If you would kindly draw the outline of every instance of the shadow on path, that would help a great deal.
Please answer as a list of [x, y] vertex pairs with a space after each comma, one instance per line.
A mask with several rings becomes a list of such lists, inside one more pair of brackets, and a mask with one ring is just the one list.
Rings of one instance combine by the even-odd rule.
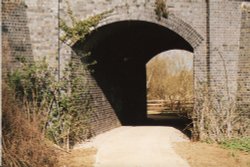
[[138, 126], [167, 126], [175, 128], [179, 130], [183, 133], [188, 137], [191, 138], [191, 130], [190, 130], [192, 126], [192, 120], [187, 118], [187, 116], [180, 115], [173, 113], [162, 113], [158, 114], [148, 114], [147, 116], [148, 118], [144, 121], [138, 124], [135, 125]]

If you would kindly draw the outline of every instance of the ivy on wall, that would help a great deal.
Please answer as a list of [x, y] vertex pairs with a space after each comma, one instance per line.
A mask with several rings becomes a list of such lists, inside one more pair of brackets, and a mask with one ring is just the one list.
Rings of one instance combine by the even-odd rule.
[[[46, 131], [46, 136], [57, 144], [62, 146], [68, 148], [75, 143], [83, 140], [92, 136], [89, 121], [91, 113], [94, 109], [91, 102], [93, 99], [90, 92], [90, 84], [88, 78], [88, 74], [91, 70], [90, 66], [96, 63], [96, 61], [91, 59], [91, 53], [86, 53], [79, 51], [76, 57], [72, 56], [71, 60], [64, 70], [63, 76], [60, 80], [57, 85], [57, 95], [56, 93], [57, 100], [53, 107], [53, 112], [50, 112], [49, 114], [47, 123], [45, 127]], [[71, 21], [71, 27], [61, 18], [59, 27], [64, 33], [60, 38], [61, 41], [71, 45], [78, 41], [83, 42], [88, 34], [90, 34], [92, 30], [96, 28], [100, 21], [105, 18], [107, 14], [111, 12], [111, 11], [104, 12], [88, 18], [83, 20], [79, 20], [75, 17], [68, 1], [66, 1], [68, 8], [67, 13]]]
[[157, 19], [160, 21], [162, 17], [165, 18], [167, 18], [169, 14], [168, 10], [167, 9], [165, 0], [155, 0], [155, 11], [154, 9], [156, 16], [157, 14]]
[[98, 25], [100, 21], [106, 17], [106, 15], [112, 12], [112, 10], [108, 11], [95, 15], [83, 20], [77, 20], [73, 14], [73, 12], [70, 7], [70, 5], [68, 1], [66, 1], [68, 6], [68, 8], [67, 12], [71, 20], [72, 26], [67, 25], [65, 21], [61, 19], [60, 20], [60, 30], [61, 28], [64, 32], [64, 36], [63, 34], [60, 38], [61, 41], [66, 42], [71, 42], [68, 44], [72, 44], [78, 41], [84, 41], [87, 34], [88, 34]]

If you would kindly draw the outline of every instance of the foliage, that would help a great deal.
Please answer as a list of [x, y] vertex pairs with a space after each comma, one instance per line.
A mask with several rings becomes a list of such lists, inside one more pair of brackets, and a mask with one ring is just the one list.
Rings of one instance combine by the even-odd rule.
[[51, 68], [50, 70], [44, 58], [41, 62], [33, 63], [28, 62], [24, 59], [21, 59], [19, 68], [13, 71], [8, 74], [8, 79], [10, 87], [14, 90], [16, 98], [18, 98], [22, 103], [25, 109], [26, 114], [27, 118], [31, 121], [39, 119], [45, 115], [46, 113], [51, 111], [51, 107], [53, 102], [53, 93], [54, 95], [53, 89], [55, 78], [52, 74]]
[[165, 18], [167, 18], [169, 13], [166, 7], [166, 3], [165, 0], [155, 0], [155, 12], [157, 16], [157, 19], [160, 21], [162, 17]]
[[[80, 64], [76, 65], [72, 61], [69, 65], [65, 70], [64, 75], [60, 82], [60, 97], [56, 105], [54, 112], [50, 114], [50, 118], [51, 122], [48, 126], [47, 136], [59, 145], [63, 144], [68, 147], [76, 142], [87, 138], [91, 136], [90, 130], [88, 122], [89, 115], [93, 109], [92, 108], [90, 103], [92, 98], [89, 91], [89, 84], [87, 78], [87, 74], [88, 70], [81, 65]], [[61, 133], [52, 133], [56, 131]]]
[[103, 18], [105, 18], [106, 14], [110, 13], [111, 11], [104, 12], [100, 14], [95, 15], [84, 20], [82, 20], [78, 21], [73, 14], [68, 1], [66, 1], [68, 6], [68, 14], [71, 20], [72, 26], [68, 26], [64, 20], [60, 19], [60, 28], [64, 31], [64, 35], [60, 38], [63, 42], [70, 40], [71, 43], [75, 43], [77, 41], [84, 41], [86, 36], [87, 35], [94, 29]]
[[[31, 63], [24, 61], [20, 62], [20, 67], [16, 70], [8, 74], [8, 79], [10, 87], [14, 90], [16, 98], [20, 100], [24, 108], [25, 115], [30, 122], [39, 122], [40, 130], [51, 140], [57, 144], [69, 148], [69, 145], [73, 143], [89, 136], [88, 119], [88, 112], [92, 110], [90, 103], [91, 98], [87, 83], [83, 81], [87, 77], [84, 75], [76, 75], [72, 76], [72, 73], [76, 70], [80, 71], [83, 69], [76, 69], [69, 65], [66, 69], [64, 77], [58, 81], [53, 74], [53, 70], [49, 68], [44, 58], [42, 61], [38, 61], [35, 63]], [[74, 66], [78, 68], [80, 66]]]
[[250, 137], [244, 137], [242, 138], [236, 138], [228, 140], [225, 140], [220, 143], [224, 148], [232, 149], [237, 150], [248, 152], [250, 153]]

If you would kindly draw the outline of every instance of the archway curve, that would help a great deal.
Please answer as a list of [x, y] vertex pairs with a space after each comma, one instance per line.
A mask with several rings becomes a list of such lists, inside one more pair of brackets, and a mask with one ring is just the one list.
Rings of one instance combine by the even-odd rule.
[[[93, 31], [107, 25], [112, 24], [117, 22], [128, 21], [142, 21], [156, 24], [160, 26], [162, 26], [176, 33], [185, 39], [193, 48], [194, 49], [200, 45], [204, 39], [193, 27], [181, 19], [177, 16], [171, 13], [170, 12], [167, 18], [163, 18], [163, 17], [159, 20], [158, 20], [154, 11], [152, 8], [146, 7], [142, 9], [138, 9], [130, 11], [130, 9], [126, 6], [120, 6], [118, 7], [117, 7], [101, 21]], [[78, 41], [71, 43], [72, 42], [71, 40], [70, 45], [70, 46], [74, 46]]]
[[172, 49], [170, 50], [164, 51], [159, 53], [146, 62], [147, 64], [149, 62], [156, 57], [164, 53], [173, 52], [177, 51], [178, 52], [184, 52], [192, 54], [194, 54], [194, 51], [191, 51], [183, 49]]
[[[175, 49], [185, 50], [190, 52], [194, 52], [193, 46], [185, 39], [177, 33], [168, 28], [158, 24], [146, 21], [136, 20], [122, 20], [124, 21], [110, 22], [112, 23], [100, 26], [93, 31], [88, 35], [84, 41], [79, 41], [72, 46], [73, 50], [77, 52], [91, 52], [91, 53], [95, 52], [96, 48], [99, 47], [103, 48], [102, 43], [107, 46], [107, 41], [113, 40], [113, 44], [117, 45], [121, 43], [125, 44], [118, 47], [129, 47], [126, 45], [130, 45], [134, 44], [134, 46], [130, 46], [133, 51], [138, 51], [138, 48], [141, 49], [140, 54], [148, 55], [144, 59], [143, 63], [145, 63], [153, 57], [153, 56], [165, 51]], [[124, 42], [128, 40], [129, 44]], [[137, 50], [135, 48], [137, 45]], [[124, 51], [127, 52], [128, 50]]]

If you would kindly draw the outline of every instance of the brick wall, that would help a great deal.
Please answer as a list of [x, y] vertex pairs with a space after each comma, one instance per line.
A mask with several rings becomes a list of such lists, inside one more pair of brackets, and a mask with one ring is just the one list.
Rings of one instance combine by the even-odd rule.
[[5, 74], [6, 68], [10, 69], [16, 61], [16, 57], [24, 57], [28, 60], [39, 60], [45, 56], [51, 67], [57, 68], [58, 64], [56, 59], [58, 55], [58, 1], [51, 1], [29, 0], [22, 1], [18, 0], [8, 1], [10, 0], [2, 0], [2, 18], [3, 20], [2, 24], [3, 30], [2, 34], [3, 48], [3, 61], [7, 61], [11, 63], [3, 63], [3, 74]]
[[249, 117], [250, 111], [250, 30], [250, 3], [246, 3], [242, 5], [242, 10], [241, 8], [242, 13], [241, 24], [241, 30], [240, 47], [240, 51], [238, 67], [239, 68], [238, 75], [238, 99], [240, 107], [240, 109], [245, 111], [248, 114], [245, 116]]
[[30, 39], [32, 46], [32, 50], [34, 55], [34, 59], [37, 60], [41, 59], [41, 58], [45, 57], [49, 63], [51, 67], [57, 68], [58, 64], [57, 60], [58, 54], [58, 41], [59, 43], [58, 34], [59, 36], [58, 27], [58, 1], [56, 0], [51, 1], [49, 0], [25, 0], [25, 4], [27, 8], [27, 15], [28, 23], [27, 25], [29, 29], [30, 33]]
[[235, 99], [237, 88], [237, 69], [239, 53], [240, 26], [241, 24], [241, 9], [240, 11], [241, 2], [237, 1], [210, 0], [209, 6], [210, 10], [209, 15], [209, 23], [210, 31], [209, 29], [210, 46], [209, 50], [210, 54], [209, 56], [210, 80], [210, 84], [212, 92], [214, 92], [214, 96], [218, 98], [218, 99], [222, 99], [226, 96], [228, 96], [227, 89], [229, 90], [229, 95]]
[[[76, 106], [81, 113], [87, 115], [91, 131], [91, 135], [96, 135], [117, 127], [121, 125], [119, 120], [118, 120], [117, 116], [113, 110], [112, 107], [105, 96], [103, 92], [91, 75], [84, 64], [83, 60], [81, 60], [79, 55], [74, 52], [72, 52], [71, 64], [72, 68], [72, 72], [71, 76], [81, 80], [81, 83], [77, 82], [78, 84], [75, 89], [80, 88], [79, 90], [73, 90], [75, 94], [77, 93], [79, 98], [75, 103], [79, 105], [77, 106]], [[90, 112], [86, 113], [85, 109], [83, 106], [81, 109], [82, 103], [83, 105], [86, 101], [88, 104], [88, 100], [89, 101], [92, 108]], [[88, 94], [88, 92], [86, 95], [86, 91], [90, 91], [91, 95], [89, 99]]]
[[27, 8], [25, 4], [18, 1], [2, 1], [2, 56], [3, 54], [2, 60], [3, 64], [2, 65], [2, 71], [3, 77], [5, 80], [7, 72], [13, 70], [18, 67], [18, 63], [17, 59], [23, 57], [27, 60], [33, 60], [32, 45], [31, 46], [30, 32], [28, 27]]

